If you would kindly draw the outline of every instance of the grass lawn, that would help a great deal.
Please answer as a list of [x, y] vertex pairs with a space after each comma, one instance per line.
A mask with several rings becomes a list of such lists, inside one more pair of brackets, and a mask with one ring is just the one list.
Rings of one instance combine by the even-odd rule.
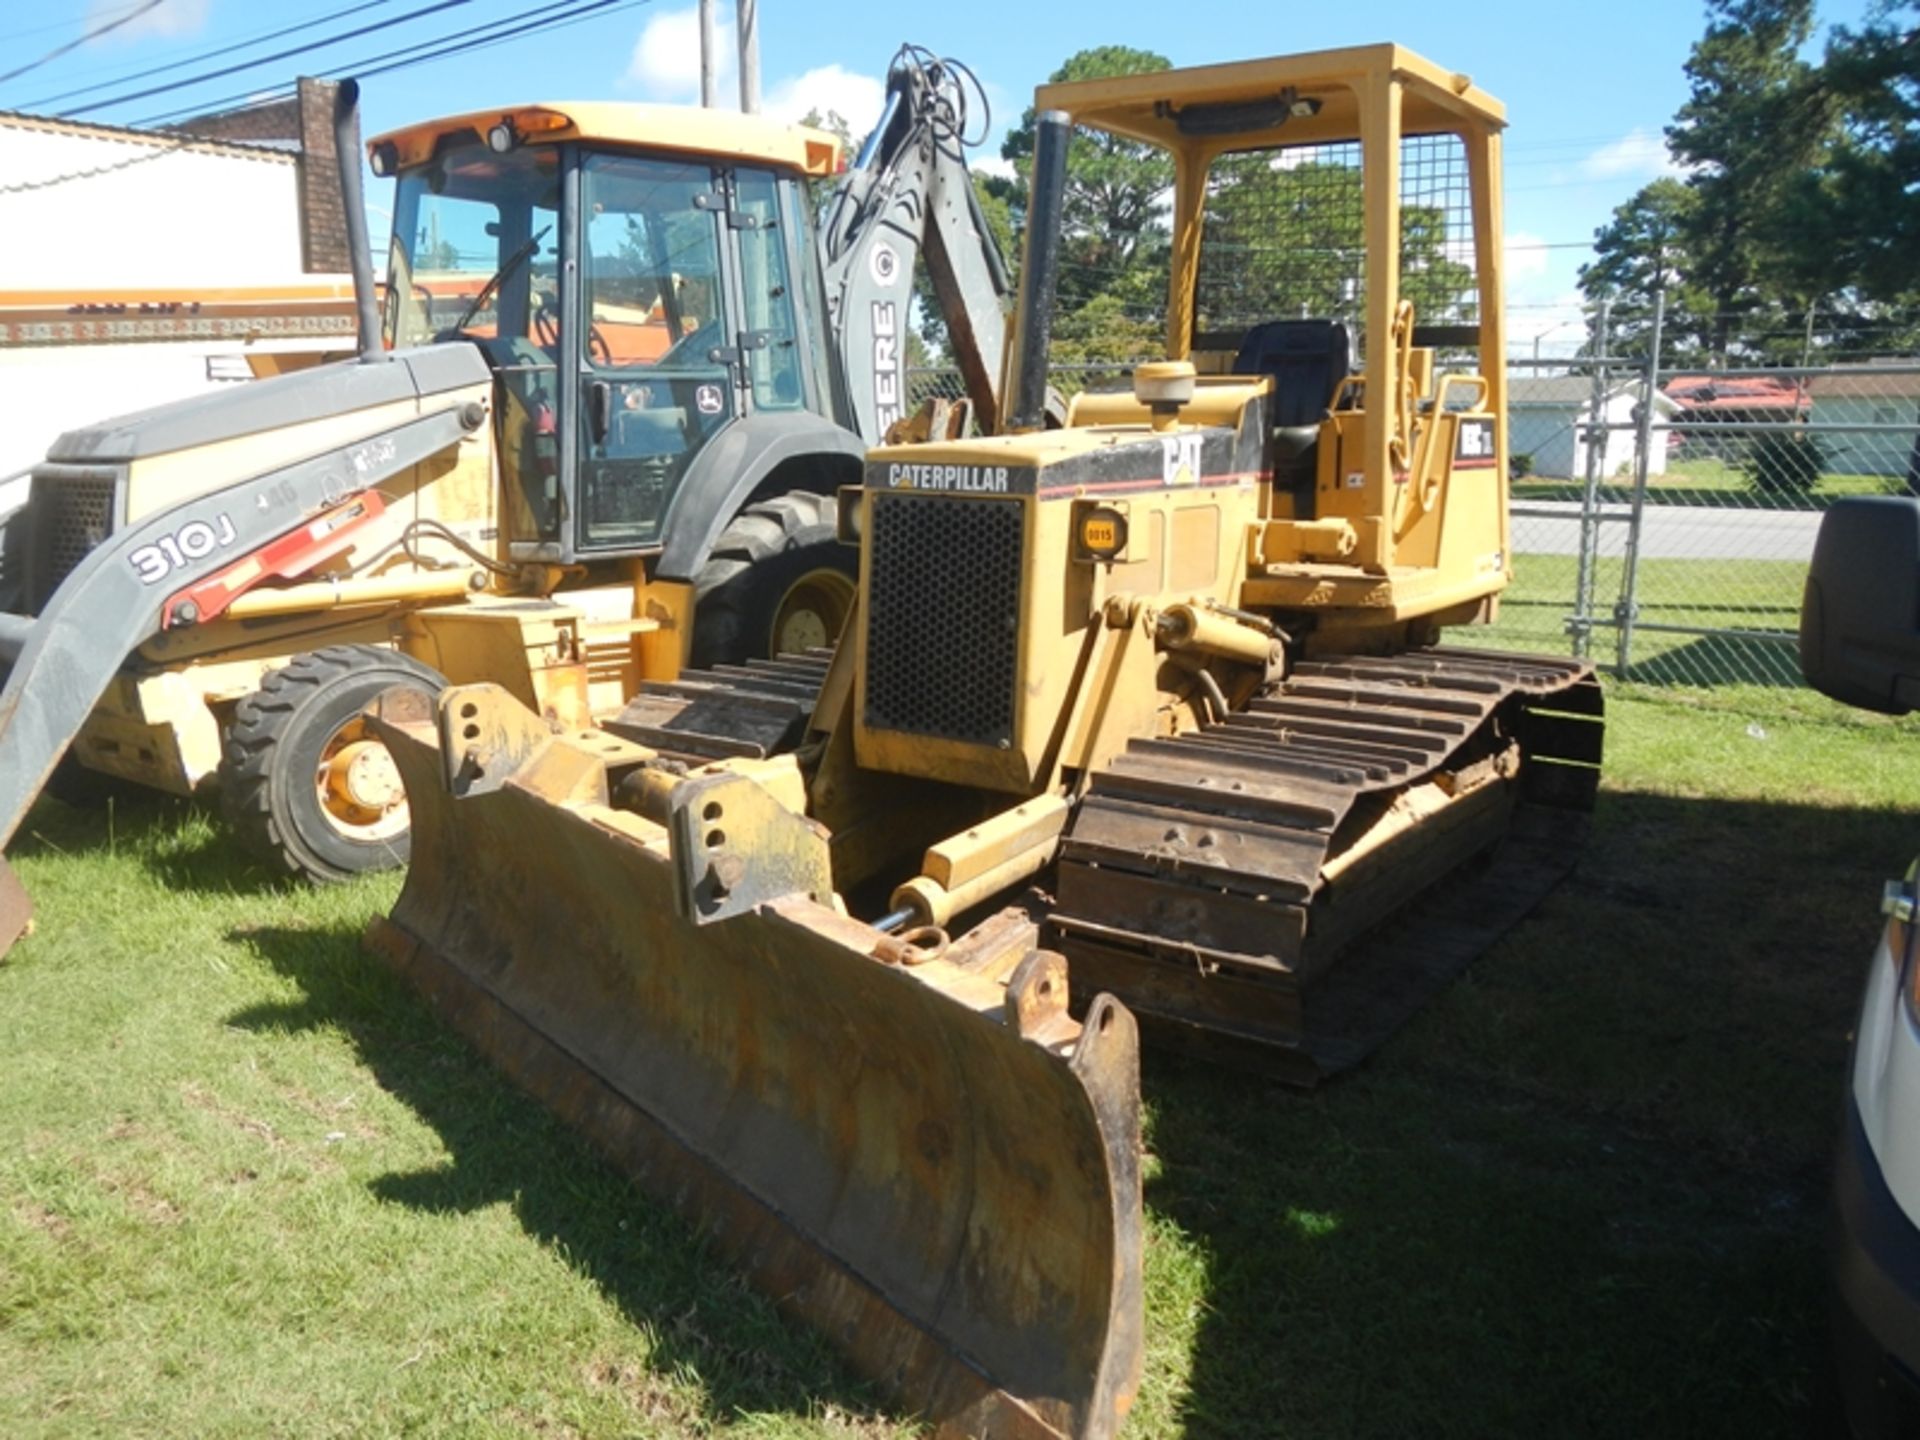
[[[1919, 849], [1920, 726], [1857, 717], [1801, 692], [1755, 686], [1710, 692], [1613, 690], [1608, 783], [1581, 871], [1371, 1063], [1312, 1098], [1151, 1055], [1146, 1066], [1149, 1360], [1131, 1436], [1798, 1435], [1823, 1404], [1822, 1197], [1849, 1025], [1874, 932], [1880, 880]], [[314, 893], [256, 874], [199, 810], [151, 800], [86, 814], [43, 801], [14, 849], [41, 923], [0, 969], [0, 1435], [892, 1435], [908, 1433], [809, 1336], [793, 1330], [563, 1129], [498, 1079], [356, 946], [360, 928], [396, 891], [390, 878]]]
[[[1670, 461], [1665, 473], [1649, 477], [1649, 496], [1655, 503], [1788, 509], [1808, 508], [1807, 501], [1789, 492], [1773, 492], [1757, 489], [1748, 474], [1718, 458]], [[1878, 475], [1835, 473], [1822, 475], [1810, 498], [1813, 506], [1821, 507], [1842, 496], [1907, 493], [1903, 478]], [[1584, 493], [1583, 479], [1529, 476], [1511, 483], [1512, 500], [1580, 502]], [[1629, 503], [1633, 492], [1633, 476], [1626, 474], [1603, 478], [1599, 497], [1606, 503]]]
[[[1631, 678], [1645, 684], [1708, 686], [1735, 684], [1791, 689], [1800, 685], [1795, 642], [1807, 563], [1789, 560], [1652, 558], [1637, 563], [1636, 598], [1642, 627], [1635, 629], [1631, 644]], [[1574, 612], [1578, 567], [1577, 557], [1520, 553], [1514, 557], [1515, 582], [1501, 595], [1499, 624], [1486, 631], [1455, 631], [1461, 643], [1561, 654], [1571, 653], [1566, 621]], [[1594, 575], [1594, 613], [1609, 620], [1622, 588], [1623, 562], [1616, 556], [1599, 558]], [[1616, 664], [1618, 633], [1610, 624], [1594, 628], [1590, 650], [1595, 662], [1611, 669]], [[1644, 628], [1644, 624], [1749, 633], [1743, 636], [1699, 634]], [[1773, 638], [1752, 638], [1761, 631]]]

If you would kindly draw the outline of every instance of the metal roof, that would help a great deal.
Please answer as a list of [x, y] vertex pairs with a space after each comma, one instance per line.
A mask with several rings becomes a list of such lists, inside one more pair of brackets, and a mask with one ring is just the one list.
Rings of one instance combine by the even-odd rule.
[[694, 153], [729, 160], [759, 161], [816, 175], [832, 174], [839, 167], [840, 141], [828, 132], [733, 111], [695, 107], [599, 101], [557, 101], [511, 106], [422, 122], [374, 137], [368, 147], [392, 145], [397, 153], [397, 166], [402, 168], [429, 160], [444, 137], [470, 133], [480, 136], [503, 121], [513, 124], [525, 144], [540, 144], [583, 139], [597, 144]]

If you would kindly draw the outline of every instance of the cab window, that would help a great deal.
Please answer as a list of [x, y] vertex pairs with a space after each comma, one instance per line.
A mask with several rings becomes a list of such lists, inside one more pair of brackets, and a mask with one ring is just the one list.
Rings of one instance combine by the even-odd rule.
[[623, 156], [591, 155], [582, 165], [581, 333], [572, 340], [581, 362], [579, 542], [583, 548], [630, 548], [658, 543], [667, 508], [694, 454], [729, 420], [734, 404], [731, 372], [715, 352], [728, 346], [720, 256], [720, 225], [715, 174], [705, 165]]

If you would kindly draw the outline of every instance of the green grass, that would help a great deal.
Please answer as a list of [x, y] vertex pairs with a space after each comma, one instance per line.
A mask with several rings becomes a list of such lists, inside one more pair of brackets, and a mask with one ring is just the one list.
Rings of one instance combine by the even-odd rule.
[[[1791, 494], [1758, 489], [1746, 473], [1716, 457], [1670, 462], [1664, 474], [1649, 476], [1649, 492], [1658, 503], [1785, 509], [1808, 509], [1807, 501]], [[1819, 507], [1843, 496], [1907, 493], [1900, 477], [1837, 473], [1822, 475], [1809, 500]], [[1579, 502], [1585, 493], [1583, 480], [1530, 475], [1511, 483], [1511, 496], [1516, 502], [1535, 501]], [[1603, 478], [1599, 494], [1604, 503], [1623, 503], [1632, 499], [1634, 477], [1629, 473]]]
[[[1745, 685], [1786, 690], [1800, 686], [1795, 639], [1807, 564], [1799, 561], [1736, 559], [1689, 560], [1654, 558], [1637, 563], [1636, 594], [1640, 622], [1700, 631], [1724, 630], [1767, 633], [1764, 639], [1636, 628], [1631, 641], [1630, 678], [1645, 684], [1700, 686]], [[1573, 556], [1523, 554], [1514, 556], [1515, 582], [1502, 594], [1499, 624], [1461, 641], [1519, 650], [1571, 654], [1567, 619], [1574, 613], [1579, 561]], [[1603, 556], [1596, 566], [1593, 595], [1595, 616], [1609, 621], [1622, 588], [1623, 561]], [[1610, 623], [1593, 628], [1591, 658], [1611, 670], [1617, 663], [1618, 632]]]
[[[1311, 1098], [1152, 1055], [1146, 1064], [1149, 1360], [1130, 1436], [1799, 1435], [1821, 1408], [1823, 1194], [1851, 1014], [1875, 929], [1878, 881], [1919, 847], [1909, 805], [1920, 788], [1920, 727], [1854, 716], [1800, 691], [1614, 688], [1607, 786], [1582, 870], [1365, 1068]], [[895, 1435], [910, 1429], [580, 1143], [481, 1064], [356, 946], [361, 925], [394, 895], [390, 879], [310, 893], [253, 873], [200, 811], [150, 800], [89, 814], [44, 801], [14, 849], [41, 921], [0, 968], [0, 1434], [38, 1435]]]

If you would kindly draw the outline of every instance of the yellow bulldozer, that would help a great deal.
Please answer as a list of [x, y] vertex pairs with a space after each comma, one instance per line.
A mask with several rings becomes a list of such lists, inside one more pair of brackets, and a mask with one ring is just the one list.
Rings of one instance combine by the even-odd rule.
[[[1444, 628], [1492, 620], [1510, 574], [1500, 206], [1501, 106], [1464, 76], [1386, 45], [1042, 87], [1016, 326], [1006, 351], [1003, 433], [873, 449], [837, 507], [840, 535], [859, 552], [858, 596], [838, 645], [648, 687], [599, 727], [554, 724], [493, 684], [452, 687], [433, 713], [376, 718], [414, 797], [416, 855], [401, 898], [370, 939], [487, 1053], [715, 1235], [718, 1245], [912, 1408], [958, 1433], [1091, 1436], [1115, 1434], [1137, 1389], [1143, 1347], [1137, 1050], [1140, 1033], [1308, 1084], [1357, 1060], [1562, 873], [1596, 793], [1601, 693], [1584, 663], [1439, 644]], [[1078, 394], [1061, 429], [1045, 425], [1047, 364], [1068, 147], [1085, 130], [1161, 147], [1175, 165], [1165, 359], [1137, 366], [1130, 392]]]

